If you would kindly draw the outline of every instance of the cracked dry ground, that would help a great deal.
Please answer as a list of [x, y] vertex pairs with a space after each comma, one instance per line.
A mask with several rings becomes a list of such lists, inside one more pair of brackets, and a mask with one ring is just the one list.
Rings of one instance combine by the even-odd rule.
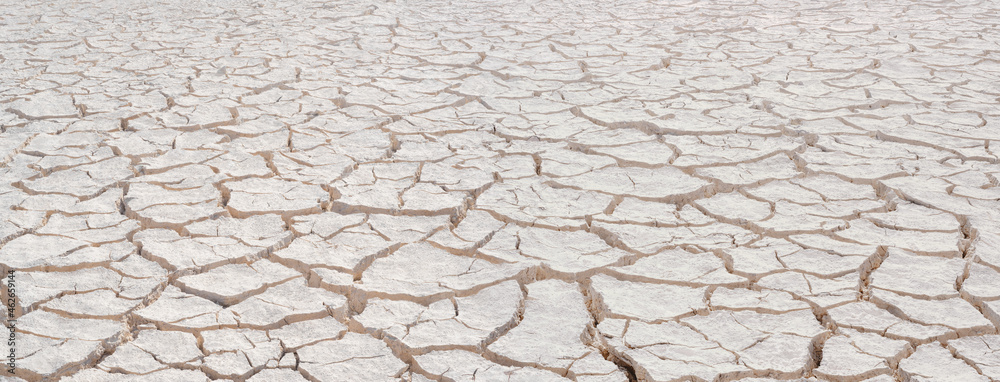
[[1000, 381], [1000, 168], [995, 141], [1000, 137], [1000, 6], [996, 2], [572, 1], [105, 1], [42, 2], [7, 0], [0, 7], [0, 266], [16, 270], [16, 375], [0, 375], [2, 381], [747, 381]]

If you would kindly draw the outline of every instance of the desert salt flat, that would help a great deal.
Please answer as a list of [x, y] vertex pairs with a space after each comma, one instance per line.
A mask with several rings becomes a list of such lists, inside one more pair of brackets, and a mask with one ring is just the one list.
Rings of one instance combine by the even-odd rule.
[[427, 1], [123, 0], [51, 1], [5, 0], [0, 9], [0, 266], [16, 274], [4, 282], [4, 300], [15, 294], [13, 316], [3, 315], [16, 340], [0, 350], [13, 355], [14, 373], [0, 369], [0, 381], [288, 381], [563, 381], [590, 382], [660, 381], [1000, 381], [1000, 4], [994, 1], [665, 1], [629, 0]]

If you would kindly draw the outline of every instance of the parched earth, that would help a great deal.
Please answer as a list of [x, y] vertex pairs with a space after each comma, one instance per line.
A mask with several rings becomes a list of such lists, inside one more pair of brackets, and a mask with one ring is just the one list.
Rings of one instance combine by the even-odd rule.
[[0, 371], [1, 381], [613, 381], [1000, 381], [1000, 4], [994, 1], [478, 1], [397, 0], [388, 2], [236, 0], [4, 1], [0, 6], [0, 264], [6, 276], [2, 300], [13, 307], [1, 322], [16, 334], [1, 351], [13, 355], [14, 373]]

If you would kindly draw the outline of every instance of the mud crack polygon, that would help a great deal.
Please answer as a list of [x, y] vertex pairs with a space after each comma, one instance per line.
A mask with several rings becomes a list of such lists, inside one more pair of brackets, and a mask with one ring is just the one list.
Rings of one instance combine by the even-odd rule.
[[12, 356], [1, 381], [579, 381], [1000, 381], [1000, 71], [1000, 4], [989, 1], [656, 1], [652, 0], [452, 1], [108, 0], [60, 1], [6, 0], [0, 7], [0, 263], [4, 276], [5, 326], [16, 335], [2, 350]]

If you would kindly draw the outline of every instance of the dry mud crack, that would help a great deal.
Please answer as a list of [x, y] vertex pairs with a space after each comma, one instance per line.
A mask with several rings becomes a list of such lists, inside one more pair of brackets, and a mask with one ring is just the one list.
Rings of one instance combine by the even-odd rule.
[[1000, 5], [993, 1], [664, 1], [642, 0], [463, 1], [99, 0], [64, 2], [6, 0], [0, 7], [0, 269], [3, 273], [4, 324], [14, 335], [1, 351], [10, 356], [0, 381], [532, 381], [621, 382], [632, 381], [1000, 381]]

